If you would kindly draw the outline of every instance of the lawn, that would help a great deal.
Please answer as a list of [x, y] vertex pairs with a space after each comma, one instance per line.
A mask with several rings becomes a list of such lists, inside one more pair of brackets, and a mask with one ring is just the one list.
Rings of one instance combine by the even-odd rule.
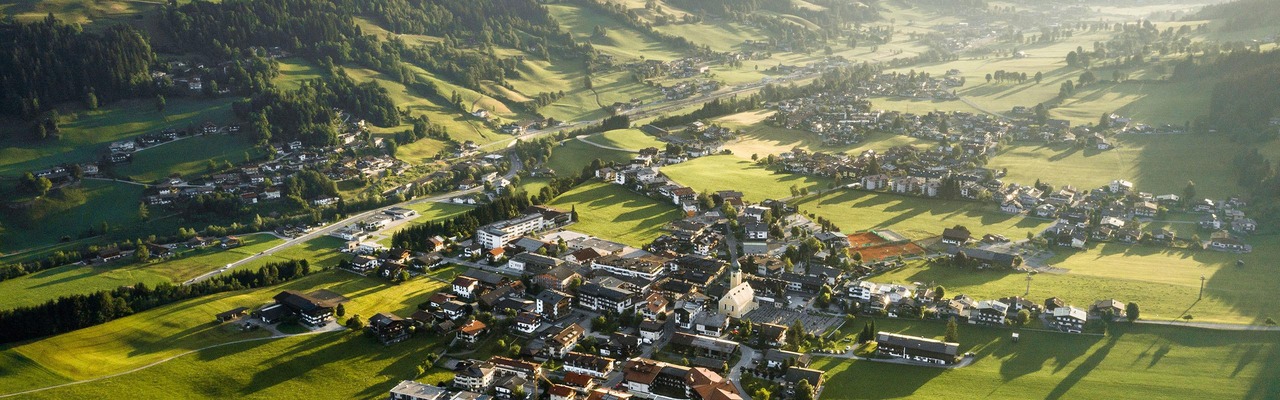
[[78, 187], [52, 192], [24, 214], [10, 210], [0, 217], [4, 230], [0, 232], [0, 246], [7, 250], [27, 249], [39, 246], [54, 245], [65, 236], [72, 240], [92, 226], [96, 229], [104, 220], [119, 233], [123, 234], [125, 228], [137, 228], [136, 212], [144, 190], [142, 186], [111, 182], [85, 180]]
[[230, 106], [235, 98], [222, 98], [210, 100], [200, 99], [170, 98], [167, 102], [166, 110], [162, 113], [156, 110], [152, 100], [131, 100], [109, 104], [96, 111], [63, 110], [60, 126], [62, 136], [60, 140], [35, 141], [30, 139], [28, 124], [4, 119], [0, 126], [0, 176], [17, 176], [24, 172], [51, 167], [63, 163], [78, 163], [98, 161], [107, 151], [108, 144], [114, 141], [129, 139], [147, 133], [157, 132], [165, 128], [183, 128], [209, 121], [223, 123], [232, 120]]
[[240, 248], [225, 250], [216, 247], [200, 250], [179, 250], [178, 257], [167, 260], [142, 264], [133, 263], [130, 258], [99, 266], [72, 265], [47, 270], [0, 282], [0, 293], [8, 294], [0, 298], [0, 309], [36, 305], [61, 296], [76, 294], [86, 294], [101, 290], [108, 290], [141, 282], [152, 285], [164, 282], [177, 283], [219, 268], [224, 265], [241, 259], [282, 242], [270, 235], [250, 235], [242, 237], [246, 244]]
[[625, 163], [630, 161], [633, 156], [632, 154], [614, 150], [604, 149], [576, 140], [568, 140], [558, 145], [553, 150], [552, 154], [547, 162], [547, 166], [555, 171], [557, 176], [564, 177], [575, 176], [581, 172], [583, 168], [591, 164], [593, 160], [599, 159], [606, 164], [610, 162]]
[[566, 229], [584, 233], [638, 247], [648, 243], [662, 234], [662, 227], [670, 221], [681, 218], [682, 213], [673, 205], [643, 196], [627, 190], [621, 186], [600, 182], [592, 182], [573, 189], [556, 198], [549, 205], [564, 210], [575, 209], [578, 214], [578, 221]]
[[806, 213], [812, 213], [830, 220], [838, 227], [847, 232], [861, 231], [871, 229], [891, 229], [912, 239], [922, 239], [939, 235], [943, 229], [958, 225], [964, 225], [978, 235], [987, 234], [1002, 234], [1012, 238], [1024, 238], [1027, 232], [1039, 232], [1049, 225], [1047, 221], [1001, 213], [994, 204], [922, 198], [842, 189], [817, 195], [809, 195], [794, 204]]
[[[1280, 374], [1280, 336], [1273, 332], [1225, 332], [1167, 327], [1117, 324], [1106, 337], [1027, 331], [1022, 331], [1019, 344], [1008, 341], [1009, 330], [963, 325], [959, 330], [960, 352], [972, 351], [977, 354], [974, 364], [955, 370], [817, 357], [813, 366], [827, 371], [824, 398], [856, 398], [879, 399], [900, 398], [1103, 399], [1126, 398], [1188, 398], [1259, 399], [1280, 397], [1280, 382], [1273, 379]], [[881, 319], [876, 322], [880, 330], [930, 337], [941, 337], [945, 324]]]
[[828, 188], [830, 179], [776, 172], [758, 165], [749, 160], [733, 155], [717, 155], [699, 158], [682, 163], [665, 167], [660, 171], [675, 182], [692, 187], [699, 192], [712, 192], [722, 190], [737, 190], [743, 192], [746, 197], [753, 201], [762, 201], [768, 199], [779, 199], [792, 197], [791, 187], [808, 188], [812, 191]]
[[[306, 259], [313, 268], [325, 268], [336, 267], [341, 259], [350, 257], [346, 254], [339, 251], [345, 246], [346, 241], [336, 237], [326, 235], [312, 239], [273, 254], [267, 257], [263, 257], [253, 262], [240, 265], [235, 269], [245, 269], [254, 270], [268, 263], [279, 262], [296, 259]], [[279, 242], [273, 242], [272, 246], [279, 245]]]
[[581, 138], [592, 142], [604, 146], [628, 149], [633, 150], [638, 150], [650, 147], [665, 148], [666, 144], [660, 141], [638, 129], [622, 129], [610, 131], [595, 135], [588, 136]]
[[933, 142], [896, 134], [879, 132], [866, 135], [863, 141], [857, 144], [841, 146], [829, 146], [822, 143], [817, 134], [805, 131], [795, 130], [772, 126], [764, 121], [775, 111], [767, 110], [758, 110], [729, 115], [714, 120], [714, 122], [735, 130], [742, 130], [741, 134], [734, 140], [725, 144], [725, 148], [742, 157], [774, 155], [790, 151], [797, 147], [811, 151], [832, 153], [841, 152], [855, 155], [867, 150], [875, 150], [881, 153], [892, 147], [907, 145], [913, 146], [935, 144]]
[[[213, 323], [213, 314], [238, 306], [254, 307], [269, 302], [273, 295], [284, 289], [305, 291], [328, 289], [348, 297], [351, 301], [345, 304], [347, 316], [357, 314], [367, 317], [377, 312], [393, 312], [404, 316], [445, 284], [435, 280], [417, 279], [400, 285], [389, 285], [380, 280], [360, 277], [337, 271], [330, 271], [303, 278], [280, 286], [220, 294], [173, 304], [96, 326], [0, 350], [0, 359], [24, 368], [0, 375], [0, 391], [9, 392], [56, 383], [58, 374], [75, 380], [98, 377], [144, 365], [191, 350], [226, 342], [266, 336], [263, 332], [244, 333], [230, 325]], [[143, 383], [149, 388], [163, 381], [176, 385], [198, 382], [202, 385], [215, 381], [219, 384], [198, 390], [190, 388], [178, 392], [195, 395], [224, 387], [229, 374], [245, 377], [235, 389], [256, 387], [264, 379], [274, 382], [290, 381], [288, 390], [296, 391], [308, 386], [315, 387], [316, 381], [280, 379], [281, 369], [262, 367], [263, 363], [290, 365], [282, 368], [296, 374], [326, 365], [346, 370], [348, 363], [330, 363], [307, 356], [312, 350], [298, 351], [299, 342], [309, 349], [318, 349], [348, 343], [338, 333], [321, 336], [242, 344], [210, 350], [178, 359], [196, 362], [202, 374], [212, 380], [173, 379], [167, 374], [160, 374], [158, 378], [135, 379], [132, 374], [117, 378], [126, 387]], [[365, 361], [393, 357], [388, 353], [375, 357], [368, 352], [352, 350], [374, 347], [351, 334], [353, 347], [338, 347], [330, 356]], [[217, 360], [231, 355], [254, 357], [258, 361], [248, 364], [234, 363], [227, 365], [224, 373], [207, 374]], [[341, 382], [345, 390], [373, 390], [364, 385], [351, 385], [343, 379], [333, 379], [340, 375], [320, 374], [319, 378], [331, 382]], [[279, 345], [278, 351], [244, 350]], [[410, 372], [418, 361], [405, 361]], [[84, 390], [101, 387], [96, 385], [75, 386]], [[20, 377], [46, 377], [40, 382]], [[138, 394], [136, 389], [114, 392]], [[396, 358], [406, 353], [404, 348], [399, 348]], [[372, 368], [364, 371], [371, 374], [382, 368]], [[383, 396], [387, 388], [377, 388]]]
[[1118, 178], [1133, 181], [1138, 190], [1157, 194], [1170, 193], [1181, 193], [1188, 180], [1196, 182], [1198, 193], [1203, 196], [1224, 197], [1242, 193], [1232, 177], [1235, 172], [1230, 161], [1246, 147], [1220, 137], [1195, 134], [1174, 135], [1119, 135], [1114, 138], [1115, 149], [1104, 151], [1093, 149], [1074, 149], [1068, 146], [1028, 145], [1018, 144], [1007, 148], [991, 159], [987, 167], [998, 169], [1009, 169], [1005, 181], [1029, 184], [1039, 179], [1058, 186], [1069, 184], [1085, 189], [1098, 187]]
[[136, 181], [145, 182], [153, 182], [175, 174], [188, 178], [194, 177], [208, 172], [209, 161], [222, 165], [225, 161], [234, 164], [244, 162], [246, 153], [256, 160], [262, 153], [255, 149], [251, 139], [244, 135], [205, 135], [182, 139], [135, 153], [133, 161], [113, 168], [118, 176], [131, 178]]

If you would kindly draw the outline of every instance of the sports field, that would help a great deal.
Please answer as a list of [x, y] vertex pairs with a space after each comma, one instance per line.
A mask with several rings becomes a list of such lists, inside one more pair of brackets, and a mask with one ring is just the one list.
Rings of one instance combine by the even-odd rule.
[[[1273, 332], [1226, 332], [1156, 326], [1116, 324], [1106, 337], [1021, 330], [1018, 343], [1008, 340], [1010, 330], [966, 325], [959, 327], [960, 353], [973, 351], [978, 355], [972, 365], [953, 370], [821, 357], [815, 357], [814, 367], [827, 371], [827, 384], [821, 398], [841, 399], [852, 398], [881, 399], [901, 398], [996, 399], [1060, 399], [1171, 398], [1260, 399], [1280, 397], [1280, 382], [1274, 379], [1280, 372], [1280, 334]], [[945, 330], [943, 323], [879, 319], [876, 323], [878, 330], [940, 338]], [[867, 320], [859, 319], [854, 323], [860, 327]]]

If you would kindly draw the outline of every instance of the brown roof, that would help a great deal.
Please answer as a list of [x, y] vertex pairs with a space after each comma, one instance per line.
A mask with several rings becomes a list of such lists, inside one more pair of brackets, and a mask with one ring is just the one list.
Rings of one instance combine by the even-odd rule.
[[574, 396], [576, 392], [573, 388], [566, 386], [557, 384], [552, 386], [549, 390], [549, 394], [553, 396], [568, 397]]
[[708, 369], [700, 367], [693, 368], [689, 376], [690, 386], [694, 391], [698, 393], [700, 398], [704, 400], [742, 400], [743, 398], [734, 385], [718, 374]]
[[478, 334], [488, 327], [484, 323], [477, 320], [473, 320], [460, 328], [460, 332], [467, 335], [474, 335]]
[[589, 386], [594, 378], [589, 375], [573, 372], [567, 372], [564, 377], [564, 381], [566, 384], [578, 387], [582, 387], [584, 388]]

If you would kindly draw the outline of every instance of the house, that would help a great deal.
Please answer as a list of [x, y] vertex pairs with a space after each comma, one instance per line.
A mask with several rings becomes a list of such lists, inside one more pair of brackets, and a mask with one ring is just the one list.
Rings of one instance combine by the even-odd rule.
[[477, 343], [482, 335], [488, 332], [488, 326], [482, 322], [475, 320], [471, 320], [459, 328], [457, 332], [457, 339], [465, 343], [472, 344]]
[[602, 357], [590, 354], [575, 352], [570, 351], [563, 359], [563, 371], [568, 372], [577, 373], [591, 376], [597, 378], [604, 378], [613, 371], [615, 360], [611, 358]]
[[1008, 314], [1009, 305], [999, 301], [993, 300], [985, 300], [979, 302], [975, 308], [971, 310], [968, 322], [974, 324], [1003, 325]]
[[767, 240], [769, 235], [769, 226], [763, 223], [754, 222], [750, 222], [742, 226], [748, 240]]
[[444, 318], [450, 320], [458, 320], [470, 314], [472, 309], [473, 308], [469, 305], [456, 300], [450, 300], [441, 305], [441, 313]]
[[958, 343], [942, 341], [886, 332], [879, 332], [876, 336], [877, 347], [875, 352], [881, 356], [898, 358], [931, 364], [952, 365], [957, 361]]
[[639, 352], [641, 341], [639, 337], [619, 332], [614, 332], [609, 336], [609, 340], [607, 344], [600, 347], [600, 352], [602, 356], [625, 358]]
[[568, 315], [573, 300], [573, 296], [563, 292], [553, 289], [546, 289], [539, 293], [535, 298], [535, 313], [547, 320], [552, 321], [558, 320]]
[[787, 369], [783, 379], [787, 386], [793, 388], [802, 380], [807, 381], [815, 389], [815, 393], [820, 391], [824, 383], [824, 372], [820, 370], [804, 368], [796, 366], [792, 366]]
[[543, 375], [543, 370], [541, 364], [508, 358], [500, 356], [493, 356], [488, 361], [497, 369], [497, 374], [516, 376], [525, 379], [537, 379]]
[[494, 381], [497, 369], [494, 365], [488, 362], [478, 361], [456, 372], [453, 381], [453, 386], [467, 390], [480, 392], [487, 391]]
[[1116, 318], [1125, 316], [1125, 304], [1115, 299], [1106, 299], [1095, 302], [1090, 308], [1090, 313], [1096, 315], [1104, 316], [1109, 315]]
[[389, 400], [451, 400], [456, 399], [485, 400], [490, 397], [477, 393], [464, 391], [462, 392], [451, 392], [446, 388], [434, 385], [428, 385], [413, 381], [406, 380], [401, 382], [391, 389], [389, 395]]
[[757, 328], [758, 336], [763, 344], [770, 347], [781, 347], [786, 345], [786, 335], [789, 329], [787, 326], [769, 323], [761, 323]]
[[[297, 315], [303, 323], [314, 326], [322, 325], [333, 319], [336, 302], [318, 298], [319, 291], [308, 294], [304, 294], [293, 290], [285, 290], [274, 297], [275, 304], [262, 309], [259, 313], [266, 312], [274, 307], [286, 308], [289, 312], [283, 315]], [[266, 317], [262, 317], [264, 322], [272, 323], [277, 321], [268, 321]]]
[[580, 397], [578, 393], [574, 388], [567, 386], [558, 384], [554, 384], [548, 391], [550, 400], [579, 400]]
[[1228, 235], [1220, 235], [1216, 234], [1212, 237], [1204, 247], [1210, 250], [1226, 252], [1247, 253], [1251, 252], [1251, 246], [1234, 237]]
[[655, 343], [659, 341], [664, 334], [666, 325], [665, 323], [647, 319], [642, 321], [638, 329], [641, 340], [645, 343]]
[[479, 281], [471, 277], [465, 276], [458, 276], [453, 280], [451, 285], [454, 293], [459, 297], [465, 299], [475, 299], [480, 286]]
[[1019, 201], [1015, 200], [1009, 200], [1004, 202], [1001, 206], [1001, 211], [1006, 213], [1013, 214], [1020, 214], [1024, 212], [1025, 208]]
[[1075, 333], [1081, 333], [1087, 321], [1087, 315], [1086, 311], [1072, 306], [1056, 307], [1052, 312], [1053, 315], [1050, 323], [1052, 327], [1064, 332]]
[[971, 237], [971, 232], [965, 227], [961, 226], [957, 226], [953, 228], [947, 228], [943, 230], [941, 242], [945, 244], [956, 246], [963, 246], [968, 243]]
[[378, 313], [369, 319], [366, 329], [382, 342], [385, 346], [405, 340], [409, 337], [411, 322], [390, 313]]
[[376, 258], [364, 255], [356, 255], [349, 262], [351, 269], [361, 272], [365, 272], [373, 269], [379, 267], [379, 260]]
[[1108, 188], [1111, 193], [1127, 193], [1133, 190], [1134, 184], [1131, 182], [1124, 180], [1119, 179], [1109, 182]]
[[528, 312], [522, 312], [517, 314], [514, 320], [514, 327], [516, 331], [525, 334], [532, 334], [542, 326], [541, 318], [537, 314]]
[[703, 312], [693, 318], [694, 329], [698, 334], [710, 337], [719, 337], [723, 335], [728, 327], [728, 316], [723, 314], [708, 312]]
[[546, 340], [546, 346], [544, 350], [549, 357], [559, 359], [564, 358], [577, 344], [585, 336], [585, 329], [576, 323], [574, 323], [557, 331]]
[[612, 287], [593, 282], [578, 287], [577, 300], [577, 306], [594, 311], [609, 311], [621, 314], [633, 308], [636, 295], [635, 291], [620, 287]]
[[215, 315], [217, 322], [228, 322], [242, 317], [248, 314], [245, 312], [249, 309], [245, 307], [239, 307], [223, 312], [219, 313]]

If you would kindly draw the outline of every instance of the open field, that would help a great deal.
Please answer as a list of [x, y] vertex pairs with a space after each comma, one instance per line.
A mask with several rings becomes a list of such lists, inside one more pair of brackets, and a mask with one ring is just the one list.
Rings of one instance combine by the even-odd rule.
[[[1182, 328], [1117, 324], [1106, 337], [1040, 332], [1022, 330], [1019, 344], [1007, 340], [1010, 330], [973, 326], [959, 327], [960, 351], [978, 353], [973, 365], [953, 370], [819, 357], [815, 357], [814, 367], [828, 371], [823, 398], [953, 398], [1049, 399], [1184, 398], [1264, 399], [1280, 396], [1280, 383], [1273, 379], [1280, 371], [1280, 335], [1273, 332], [1213, 332]], [[875, 322], [880, 330], [930, 337], [942, 337], [944, 323], [880, 319]]]
[[566, 229], [580, 232], [638, 247], [646, 244], [661, 235], [663, 225], [682, 216], [681, 212], [668, 202], [663, 202], [636, 194], [618, 185], [600, 182], [593, 182], [575, 188], [561, 195], [548, 205], [564, 210], [576, 209], [578, 216], [578, 221]]
[[291, 57], [278, 60], [279, 64], [280, 76], [275, 79], [275, 84], [286, 90], [294, 90], [298, 88], [302, 82], [322, 78], [326, 73], [321, 69], [315, 66], [309, 62], [299, 57]]
[[[485, 127], [482, 122], [450, 105], [444, 97], [425, 97], [426, 93], [418, 93], [402, 84], [391, 80], [383, 74], [369, 69], [348, 67], [344, 70], [356, 82], [366, 82], [372, 80], [388, 90], [390, 96], [399, 108], [408, 108], [413, 115], [426, 115], [433, 124], [439, 124], [447, 128], [452, 138], [460, 142], [470, 140], [483, 144], [498, 140], [503, 136]], [[436, 79], [432, 74], [417, 68], [413, 68], [420, 76], [436, 83], [444, 94], [456, 90], [463, 98], [468, 105], [487, 96], [452, 85], [443, 80]], [[412, 153], [419, 152], [433, 157], [441, 146], [438, 141], [431, 139], [424, 139], [411, 144], [401, 146], [402, 150]], [[397, 133], [413, 127], [407, 125], [377, 129], [374, 133]], [[418, 146], [432, 146], [435, 151], [415, 150]], [[489, 109], [494, 114], [503, 115], [503, 110]], [[412, 162], [418, 163], [422, 160], [406, 160]]]
[[1204, 79], [1188, 82], [1137, 84], [1127, 83], [1087, 87], [1064, 101], [1061, 105], [1050, 110], [1050, 117], [1070, 120], [1075, 125], [1096, 123], [1103, 113], [1114, 113], [1131, 118], [1135, 121], [1152, 125], [1172, 124], [1176, 126], [1182, 126], [1199, 116], [1208, 115], [1210, 96], [1217, 80], [1211, 79]]
[[[75, 240], [77, 235], [106, 221], [118, 234], [126, 234], [120, 229], [142, 224], [136, 220], [137, 205], [145, 188], [139, 186], [114, 182], [85, 180], [76, 188], [71, 188], [60, 195], [52, 192], [25, 216], [14, 215], [8, 210], [0, 220], [4, 228], [0, 245], [7, 250], [21, 249], [54, 244], [65, 236]], [[139, 233], [135, 230], [129, 238], [137, 238]]]
[[1113, 138], [1114, 149], [1103, 151], [1088, 148], [1079, 150], [1064, 146], [1026, 145], [1016, 144], [1002, 151], [991, 159], [987, 167], [997, 169], [1008, 168], [1008, 174], [1004, 181], [1028, 184], [1040, 179], [1058, 186], [1069, 184], [1085, 189], [1098, 187], [1115, 179], [1125, 179], [1134, 182], [1137, 190], [1154, 193], [1181, 193], [1188, 180], [1196, 181], [1198, 193], [1203, 196], [1223, 197], [1242, 193], [1232, 178], [1235, 172], [1230, 161], [1246, 147], [1222, 137], [1193, 134], [1172, 135], [1119, 135]]
[[100, 26], [110, 23], [126, 23], [135, 19], [143, 12], [156, 9], [160, 3], [137, 1], [98, 0], [91, 1], [82, 0], [5, 0], [0, 2], [0, 16], [5, 18], [12, 17], [16, 20], [24, 22], [40, 21], [51, 14], [65, 22], [86, 25], [96, 22]]
[[239, 248], [224, 250], [214, 247], [201, 250], [180, 249], [178, 258], [143, 264], [133, 263], [131, 258], [98, 266], [63, 266], [0, 282], [0, 292], [8, 295], [0, 298], [0, 309], [35, 305], [61, 296], [73, 294], [85, 294], [101, 290], [108, 290], [141, 282], [152, 285], [163, 282], [177, 283], [219, 268], [223, 265], [239, 260], [282, 242], [272, 236], [264, 235], [241, 236], [246, 245]]
[[666, 144], [646, 134], [638, 129], [622, 129], [605, 132], [600, 134], [583, 137], [586, 140], [600, 145], [634, 150], [638, 150], [650, 147], [665, 148]]
[[16, 177], [27, 171], [47, 168], [64, 163], [94, 162], [107, 152], [108, 143], [170, 128], [181, 128], [209, 121], [222, 123], [232, 119], [230, 108], [233, 98], [222, 98], [211, 100], [200, 100], [173, 98], [167, 100], [166, 112], [158, 113], [152, 100], [134, 100], [111, 103], [96, 111], [63, 110], [60, 126], [62, 136], [60, 140], [49, 140], [38, 142], [30, 139], [28, 124], [7, 120], [0, 124], [0, 176]]
[[583, 168], [591, 164], [593, 160], [598, 159], [605, 163], [614, 162], [623, 163], [627, 162], [632, 158], [632, 154], [614, 150], [604, 149], [576, 140], [568, 140], [556, 146], [547, 162], [547, 166], [555, 171], [557, 176], [564, 177], [575, 176], [581, 172]]
[[929, 145], [933, 142], [907, 136], [888, 133], [874, 133], [867, 135], [861, 143], [842, 146], [828, 146], [823, 144], [816, 134], [810, 132], [776, 127], [764, 122], [775, 111], [765, 110], [739, 113], [719, 118], [712, 121], [732, 129], [742, 131], [738, 138], [725, 144], [724, 147], [740, 157], [749, 157], [754, 154], [760, 157], [788, 152], [797, 147], [811, 151], [833, 153], [840, 152], [857, 155], [866, 150], [875, 150], [881, 153], [892, 147], [907, 145]]
[[790, 187], [806, 188], [812, 191], [828, 188], [830, 179], [776, 172], [734, 155], [717, 155], [698, 158], [678, 164], [665, 167], [660, 171], [677, 183], [689, 186], [699, 192], [712, 192], [720, 190], [741, 190], [747, 198], [753, 201], [762, 201], [768, 199], [780, 199], [792, 197]]
[[[570, 33], [578, 40], [589, 40], [596, 50], [625, 60], [643, 57], [647, 59], [662, 60], [671, 60], [683, 57], [681, 52], [672, 50], [670, 46], [641, 32], [628, 28], [609, 16], [594, 9], [573, 4], [563, 3], [550, 5], [546, 8], [560, 24], [562, 28]], [[598, 26], [606, 28], [606, 37], [592, 37], [593, 31]]]
[[[393, 229], [380, 233], [386, 237], [376, 242], [384, 246], [391, 247], [391, 238], [393, 233], [400, 230], [438, 220], [452, 217], [466, 212], [472, 209], [472, 206], [451, 204], [447, 203], [428, 202], [411, 205], [406, 207], [417, 211], [419, 215], [408, 222]], [[329, 246], [332, 249], [343, 244], [340, 240], [335, 245]], [[339, 257], [346, 257], [340, 254]]]
[[132, 162], [113, 167], [116, 174], [122, 177], [128, 177], [141, 182], [153, 182], [175, 174], [189, 178], [208, 172], [209, 160], [221, 165], [225, 162], [236, 164], [244, 162], [246, 153], [258, 160], [262, 152], [255, 149], [251, 139], [244, 135], [205, 135], [187, 138], [164, 144], [156, 148], [146, 149], [135, 154]]
[[[366, 317], [378, 312], [393, 312], [404, 315], [445, 284], [438, 281], [420, 278], [403, 284], [391, 286], [377, 280], [331, 270], [274, 287], [220, 294], [173, 304], [100, 325], [0, 350], [1, 358], [23, 368], [0, 377], [0, 391], [8, 392], [45, 386], [69, 379], [85, 379], [130, 369], [186, 351], [220, 343], [266, 336], [262, 331], [243, 333], [233, 326], [214, 323], [211, 315], [238, 306], [254, 306], [269, 302], [272, 295], [286, 289], [305, 291], [327, 288], [351, 299], [345, 306], [348, 316], [358, 314]], [[348, 390], [374, 390], [365, 385], [351, 385], [334, 375], [322, 374], [311, 379], [280, 379], [285, 370], [297, 375], [325, 364], [346, 371], [360, 362], [327, 363], [306, 355], [313, 350], [347, 342], [336, 338], [343, 333], [266, 342], [253, 342], [204, 352], [181, 359], [194, 361], [206, 379], [177, 379], [168, 384], [213, 385], [205, 388], [187, 388], [181, 392], [197, 394], [227, 386], [211, 382], [226, 382], [228, 375], [243, 374], [242, 386], [252, 388], [267, 382], [271, 388], [286, 381], [291, 386], [279, 390], [300, 390], [322, 386], [312, 379], [339, 382]], [[210, 375], [204, 372], [219, 360], [232, 355], [258, 357], [286, 366], [262, 370], [261, 361], [248, 364], [236, 363], [228, 365], [225, 374]], [[367, 352], [338, 348], [328, 355], [338, 357], [393, 362], [391, 352], [375, 358]], [[135, 380], [134, 374], [117, 378], [126, 387], [144, 382], [149, 386], [161, 383], [154, 379]], [[276, 352], [244, 351], [274, 343], [283, 343]], [[409, 371], [420, 361], [410, 356], [405, 362]], [[351, 343], [359, 344], [368, 338], [351, 335]], [[19, 380], [22, 376], [44, 377], [43, 381]], [[101, 386], [95, 384], [73, 387], [88, 390]], [[295, 353], [300, 342], [310, 349]], [[135, 388], [114, 393], [138, 393]], [[371, 373], [382, 368], [373, 368], [364, 372]], [[381, 396], [387, 388], [378, 387]], [[218, 357], [204, 357], [212, 352]]]
[[[336, 267], [340, 260], [349, 258], [348, 254], [340, 252], [345, 245], [347, 241], [328, 235], [315, 238], [273, 254], [268, 257], [263, 257], [251, 262], [240, 265], [236, 269], [255, 270], [268, 263], [281, 262], [291, 260], [307, 260], [313, 268], [327, 268]], [[272, 242], [272, 246], [280, 244]], [[246, 257], [251, 254], [241, 256], [241, 258]]]
[[794, 204], [806, 213], [812, 213], [830, 220], [847, 233], [870, 229], [887, 228], [916, 240], [940, 235], [942, 230], [957, 225], [964, 225], [979, 235], [988, 233], [1005, 235], [1011, 238], [1022, 238], [1029, 232], [1039, 232], [1048, 226], [1048, 221], [1001, 213], [995, 205], [963, 201], [949, 201], [842, 189], [817, 195], [809, 195]]

